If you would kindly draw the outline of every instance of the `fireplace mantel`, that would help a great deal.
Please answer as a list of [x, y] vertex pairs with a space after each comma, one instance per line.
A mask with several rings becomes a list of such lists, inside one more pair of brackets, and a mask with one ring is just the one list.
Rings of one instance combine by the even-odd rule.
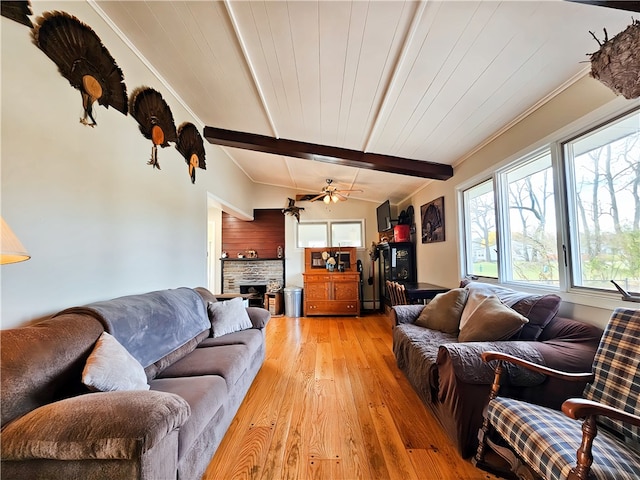
[[242, 258], [238, 258], [226, 257], [227, 258], [223, 258], [219, 259], [223, 262], [227, 262], [230, 261], [234, 262], [261, 261], [275, 261], [284, 262], [284, 258], [245, 258], [247, 257]]

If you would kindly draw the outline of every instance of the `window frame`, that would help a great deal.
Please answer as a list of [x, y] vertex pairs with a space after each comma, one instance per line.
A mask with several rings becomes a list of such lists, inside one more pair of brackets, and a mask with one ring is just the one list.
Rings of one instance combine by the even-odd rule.
[[[573, 249], [571, 231], [573, 220], [569, 211], [570, 203], [575, 192], [570, 191], [568, 177], [571, 173], [565, 168], [564, 145], [599, 129], [605, 128], [620, 119], [640, 112], [640, 103], [633, 106], [623, 102], [614, 101], [610, 104], [572, 123], [508, 157], [465, 181], [455, 187], [458, 216], [458, 238], [459, 266], [461, 278], [468, 277], [482, 282], [501, 284], [522, 290], [537, 293], [554, 293], [571, 303], [608, 309], [619, 307], [622, 301], [619, 292], [612, 290], [604, 290], [572, 285], [572, 274]], [[507, 171], [512, 170], [519, 164], [538, 155], [547, 149], [551, 157], [557, 236], [558, 289], [548, 285], [532, 285], [526, 282], [510, 280], [505, 274], [505, 263], [502, 259], [505, 250], [505, 240], [501, 234], [504, 229], [505, 202], [499, 198], [506, 187], [499, 178]], [[466, 191], [489, 180], [493, 180], [496, 210], [496, 242], [498, 250], [498, 278], [468, 274], [467, 224], [465, 198]]]
[[357, 224], [359, 228], [361, 245], [353, 248], [362, 249], [366, 247], [364, 246], [365, 240], [365, 219], [338, 219], [336, 220], [316, 220], [304, 222], [298, 222], [295, 229], [296, 249], [301, 250], [308, 247], [304, 246], [300, 246], [300, 239], [299, 230], [300, 226], [309, 225], [324, 225], [326, 234], [326, 245], [321, 245], [317, 248], [325, 248], [352, 247], [352, 245], [333, 245], [333, 240], [332, 236], [333, 232], [332, 228], [334, 224]]

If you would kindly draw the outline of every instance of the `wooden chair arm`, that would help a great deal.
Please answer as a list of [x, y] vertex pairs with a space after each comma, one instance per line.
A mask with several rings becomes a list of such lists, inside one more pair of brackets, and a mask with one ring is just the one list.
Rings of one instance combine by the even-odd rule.
[[544, 366], [503, 353], [494, 351], [486, 351], [481, 354], [482, 359], [486, 362], [494, 361], [495, 360], [504, 361], [518, 365], [535, 372], [564, 380], [579, 382], [590, 381], [594, 378], [592, 373], [576, 373], [564, 372]]
[[640, 427], [640, 417], [613, 407], [586, 399], [576, 398], [572, 398], [567, 400], [563, 403], [561, 408], [563, 413], [569, 417], [575, 419], [581, 419], [595, 415], [601, 415], [616, 420], [628, 423]]

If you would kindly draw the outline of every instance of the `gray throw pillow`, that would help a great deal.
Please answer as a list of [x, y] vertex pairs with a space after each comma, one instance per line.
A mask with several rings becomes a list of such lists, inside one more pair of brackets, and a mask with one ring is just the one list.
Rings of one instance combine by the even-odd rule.
[[458, 342], [496, 341], [508, 339], [516, 333], [528, 322], [527, 318], [503, 304], [497, 296], [484, 294], [480, 292], [471, 292], [468, 298], [462, 314]]
[[457, 334], [459, 330], [459, 326], [462, 313], [468, 297], [468, 290], [462, 288], [458, 288], [437, 295], [425, 306], [415, 322], [416, 325], [450, 334]]
[[249, 317], [241, 297], [237, 297], [230, 300], [216, 302], [208, 304], [208, 312], [212, 327], [212, 336], [215, 338], [242, 330], [248, 329], [254, 327]]
[[82, 374], [82, 381], [90, 390], [103, 392], [108, 391], [149, 390], [146, 374], [141, 364], [109, 333], [103, 332], [97, 341], [85, 364]]

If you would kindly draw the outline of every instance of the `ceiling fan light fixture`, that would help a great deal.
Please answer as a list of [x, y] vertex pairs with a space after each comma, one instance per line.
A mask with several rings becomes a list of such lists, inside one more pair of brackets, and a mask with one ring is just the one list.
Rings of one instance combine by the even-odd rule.
[[337, 203], [339, 201], [339, 197], [336, 195], [331, 194], [331, 200], [335, 203]]
[[325, 204], [329, 204], [331, 201], [331, 196], [332, 195], [329, 194], [325, 195], [325, 196], [323, 200]]

